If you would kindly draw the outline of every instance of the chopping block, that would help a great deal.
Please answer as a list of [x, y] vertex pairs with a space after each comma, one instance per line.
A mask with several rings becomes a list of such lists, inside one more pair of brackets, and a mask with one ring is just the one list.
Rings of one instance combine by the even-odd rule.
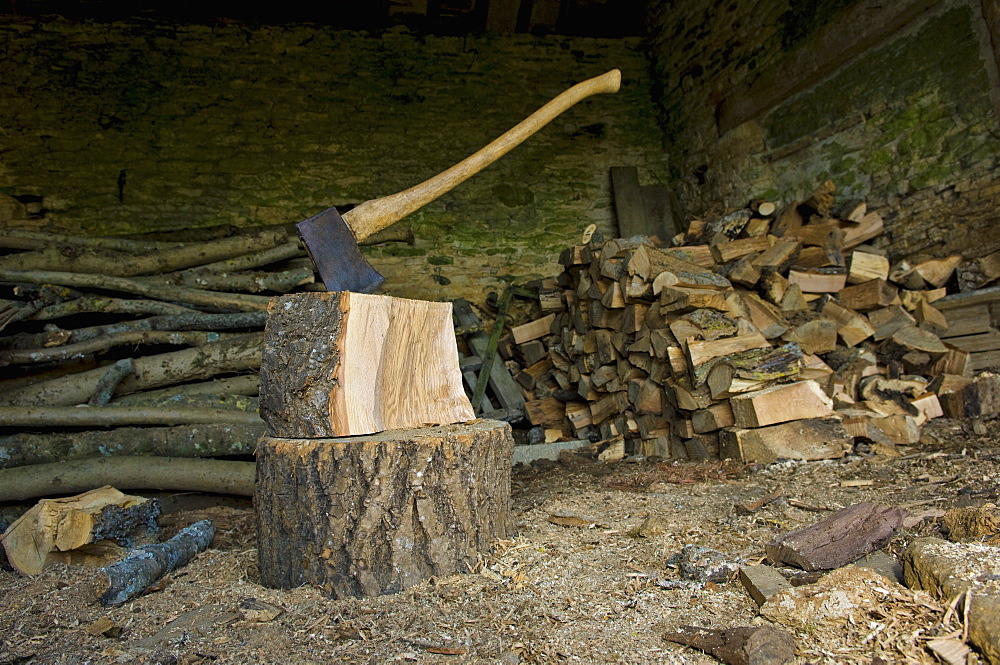
[[261, 374], [261, 413], [270, 430], [258, 443], [254, 499], [261, 584], [279, 589], [311, 584], [335, 598], [371, 596], [398, 592], [429, 578], [469, 572], [494, 541], [511, 535], [510, 485], [513, 439], [508, 423], [476, 419], [462, 387], [450, 303], [431, 303], [345, 292], [296, 294], [272, 299], [266, 327]]

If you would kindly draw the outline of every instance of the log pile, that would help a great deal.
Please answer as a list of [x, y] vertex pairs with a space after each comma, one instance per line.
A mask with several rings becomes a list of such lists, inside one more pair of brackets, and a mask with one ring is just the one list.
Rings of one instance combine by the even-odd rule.
[[[833, 183], [827, 182], [808, 198], [780, 209], [761, 201], [707, 223], [698, 219], [666, 245], [655, 238], [593, 239], [562, 252], [563, 274], [538, 283], [539, 309], [534, 319], [515, 327], [500, 346], [509, 363], [521, 367], [515, 378], [525, 388], [527, 414], [532, 424], [545, 430], [547, 439], [626, 437], [629, 453], [688, 459], [730, 457], [766, 463], [780, 458], [813, 459], [843, 456], [858, 439], [886, 447], [917, 442], [923, 422], [948, 413], [941, 400], [957, 390], [968, 396], [974, 370], [997, 362], [973, 360], [972, 349], [951, 342], [966, 336], [997, 333], [964, 328], [960, 337], [948, 336], [956, 319], [945, 314], [959, 311], [945, 296], [961, 257], [892, 265], [884, 252], [867, 243], [883, 234], [883, 218], [858, 200], [835, 204]], [[993, 382], [974, 394], [995, 394]]]
[[[324, 288], [315, 282], [313, 268], [292, 227], [278, 226], [225, 235], [210, 229], [186, 232], [186, 240], [99, 238], [10, 230], [0, 232], [0, 412], [0, 467], [43, 463], [100, 454], [143, 454], [209, 456], [250, 454], [265, 425], [257, 415], [258, 375], [267, 305], [272, 295]], [[406, 240], [405, 232], [392, 238]]]

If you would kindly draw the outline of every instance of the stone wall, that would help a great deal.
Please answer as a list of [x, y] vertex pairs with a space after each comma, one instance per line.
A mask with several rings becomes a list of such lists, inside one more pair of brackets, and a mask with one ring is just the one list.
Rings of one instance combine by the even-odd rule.
[[[654, 0], [651, 4], [650, 52], [661, 89], [657, 94], [670, 157], [671, 180], [689, 214], [709, 216], [742, 206], [753, 196], [786, 202], [803, 197], [828, 177], [838, 185], [838, 197], [864, 198], [887, 218], [887, 233], [880, 241], [894, 258], [963, 253], [974, 257], [1000, 248], [1000, 82], [995, 47], [1000, 48], [996, 4], [988, 0], [902, 0], [892, 3], [850, 0], [771, 0], [744, 2]], [[803, 86], [793, 87], [794, 78], [810, 68], [820, 72]], [[852, 51], [843, 45], [865, 33], [876, 35]], [[743, 122], [734, 110], [754, 106], [760, 107]], [[846, 53], [839, 61], [829, 55], [840, 48]], [[896, 25], [880, 16], [895, 12]]]
[[477, 150], [572, 84], [618, 66], [625, 73], [621, 93], [586, 99], [484, 172], [405, 220], [417, 236], [414, 246], [387, 245], [366, 250], [373, 264], [387, 276], [386, 293], [428, 299], [463, 296], [477, 301], [504, 282], [557, 274], [557, 254], [593, 222], [613, 234], [608, 168], [614, 165], [637, 165], [649, 183], [665, 180], [666, 170], [646, 57], [638, 40], [514, 36], [422, 37], [398, 29], [381, 34], [344, 32], [320, 27], [175, 26], [137, 22], [105, 24], [7, 18], [0, 23], [0, 193], [30, 202], [51, 228], [90, 234], [121, 234], [224, 225], [251, 226], [299, 221], [328, 206], [356, 203], [411, 187]]

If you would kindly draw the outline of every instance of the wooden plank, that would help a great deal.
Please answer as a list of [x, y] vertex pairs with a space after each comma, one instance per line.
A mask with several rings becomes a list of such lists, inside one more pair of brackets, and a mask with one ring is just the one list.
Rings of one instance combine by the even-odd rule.
[[827, 25], [809, 38], [807, 44], [794, 50], [755, 79], [737, 87], [720, 105], [718, 119], [720, 133], [724, 134], [739, 125], [758, 116], [786, 100], [798, 92], [832, 74], [839, 68], [941, 5], [940, 0], [899, 0], [889, 3], [879, 0], [862, 0], [844, 11]]
[[528, 28], [529, 32], [554, 32], [558, 24], [560, 13], [561, 0], [533, 0], [531, 7], [530, 23]]
[[959, 337], [989, 332], [992, 328], [989, 306], [984, 303], [960, 307], [954, 307], [943, 310], [948, 326], [947, 330], [939, 335], [943, 338]]
[[667, 241], [681, 231], [676, 211], [676, 197], [667, 185], [659, 184], [639, 186], [645, 211], [645, 216], [647, 228], [643, 235], [659, 237], [662, 241]]
[[639, 184], [637, 167], [629, 166], [627, 167], [614, 167], [610, 169], [616, 217], [618, 224], [619, 233], [622, 238], [630, 238], [636, 235], [643, 235], [649, 226], [646, 219], [646, 209], [643, 202], [642, 194]]
[[486, 25], [486, 31], [489, 33], [512, 33], [516, 31], [519, 12], [521, 4], [521, 0], [491, 0], [488, 5]]

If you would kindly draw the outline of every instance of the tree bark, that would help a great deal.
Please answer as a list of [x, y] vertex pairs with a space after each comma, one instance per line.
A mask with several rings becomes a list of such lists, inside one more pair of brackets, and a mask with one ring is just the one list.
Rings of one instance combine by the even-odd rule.
[[288, 589], [308, 583], [335, 597], [360, 597], [399, 592], [427, 578], [468, 572], [493, 541], [511, 534], [510, 477], [513, 443], [510, 427], [503, 422], [478, 420], [471, 423], [332, 439], [282, 439], [266, 436], [260, 440], [254, 504], [257, 512], [260, 574], [263, 585]]
[[212, 520], [202, 520], [182, 530], [167, 542], [144, 546], [131, 550], [128, 557], [114, 565], [102, 568], [104, 586], [99, 598], [101, 605], [107, 607], [121, 604], [143, 592], [164, 575], [185, 565], [210, 545], [215, 533], [215, 528]]
[[77, 407], [50, 407], [0, 406], [0, 427], [110, 427], [128, 425], [167, 425], [225, 423], [256, 424], [260, 419], [258, 415], [232, 409], [189, 407], [185, 408], [147, 407], [116, 407], [100, 406], [83, 408]]
[[237, 423], [183, 425], [168, 427], [122, 427], [109, 430], [34, 433], [22, 432], [0, 436], [0, 469], [75, 461], [98, 456], [162, 456], [182, 458], [191, 458], [253, 455], [258, 439], [266, 432], [263, 421], [253, 423]]
[[0, 501], [21, 501], [29, 498], [58, 494], [69, 494], [107, 485], [122, 489], [138, 490], [145, 489], [207, 492], [248, 496], [254, 494], [254, 464], [250, 462], [142, 456], [127, 457], [96, 458], [26, 466], [0, 470]]

